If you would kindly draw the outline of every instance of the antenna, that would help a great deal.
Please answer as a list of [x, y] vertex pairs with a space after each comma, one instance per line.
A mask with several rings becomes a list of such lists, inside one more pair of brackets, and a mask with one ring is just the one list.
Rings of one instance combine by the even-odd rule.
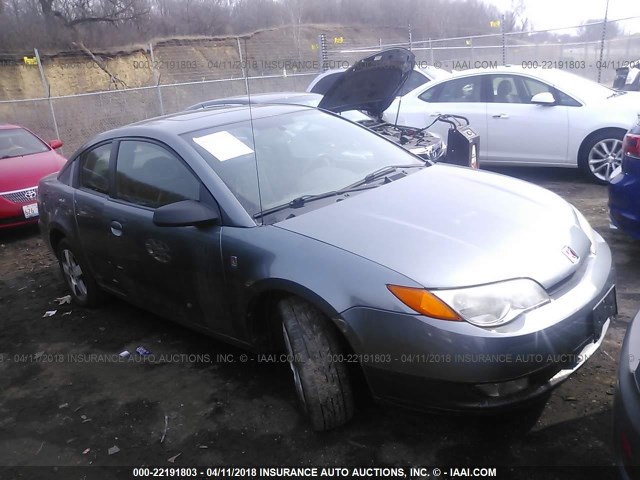
[[[247, 69], [243, 67], [244, 76], [248, 102], [251, 131], [254, 154], [258, 192], [258, 196], [261, 222], [263, 222], [263, 207], [259, 175], [258, 170], [257, 150], [255, 138], [254, 123], [252, 113], [252, 106], [250, 90]], [[243, 64], [242, 52], [240, 46], [239, 37], [238, 40], [238, 48], [241, 65]], [[245, 36], [244, 40], [245, 52], [248, 52], [247, 45], [247, 40]]]

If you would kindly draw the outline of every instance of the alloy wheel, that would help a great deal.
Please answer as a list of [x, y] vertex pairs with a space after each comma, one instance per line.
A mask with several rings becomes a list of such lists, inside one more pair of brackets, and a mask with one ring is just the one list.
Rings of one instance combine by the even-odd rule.
[[588, 161], [589, 168], [593, 175], [600, 180], [609, 181], [614, 170], [620, 166], [622, 162], [622, 141], [614, 138], [602, 140], [594, 145], [589, 152]]
[[68, 284], [72, 291], [73, 295], [83, 302], [86, 299], [88, 291], [84, 279], [82, 270], [72, 251], [68, 249], [64, 249], [61, 253], [61, 261], [62, 269]]

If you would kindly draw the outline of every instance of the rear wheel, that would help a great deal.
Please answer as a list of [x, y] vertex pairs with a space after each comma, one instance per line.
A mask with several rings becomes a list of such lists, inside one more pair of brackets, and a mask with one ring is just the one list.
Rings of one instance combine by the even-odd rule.
[[279, 301], [278, 309], [282, 323], [282, 334], [293, 376], [296, 393], [301, 406], [316, 431], [324, 431], [343, 425], [352, 417], [354, 409], [352, 386], [349, 379], [346, 364], [340, 360], [340, 355], [344, 353], [339, 336], [330, 322], [318, 309], [300, 299], [292, 297]]
[[591, 179], [599, 183], [604, 184], [608, 183], [614, 170], [621, 165], [622, 159], [622, 143], [624, 136], [624, 132], [612, 129], [603, 131], [594, 135], [588, 139], [581, 150], [579, 161], [580, 169]]
[[57, 244], [56, 251], [57, 256], [63, 276], [70, 290], [74, 302], [81, 306], [90, 307], [98, 305], [103, 295], [93, 277], [68, 240], [64, 239]]

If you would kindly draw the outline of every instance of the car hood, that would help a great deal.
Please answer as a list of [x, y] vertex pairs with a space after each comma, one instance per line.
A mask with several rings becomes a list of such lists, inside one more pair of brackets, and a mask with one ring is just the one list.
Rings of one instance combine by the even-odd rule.
[[624, 93], [613, 97], [607, 98], [603, 100], [608, 106], [615, 106], [615, 108], [620, 108], [633, 111], [635, 113], [640, 114], [640, 92], [632, 91], [624, 91]]
[[4, 192], [18, 190], [38, 185], [39, 180], [46, 175], [59, 171], [66, 161], [63, 157], [59, 155], [54, 151], [49, 151], [40, 153], [16, 157], [0, 159], [0, 192]]
[[345, 71], [330, 87], [317, 107], [337, 113], [352, 110], [360, 110], [365, 111], [379, 118], [382, 114], [391, 104], [412, 70], [415, 62], [415, 56], [408, 50], [401, 48], [393, 48], [374, 54], [359, 61]]
[[[577, 270], [589, 254], [590, 240], [580, 227], [572, 207], [554, 193], [526, 182], [495, 174], [444, 165], [434, 165], [404, 178], [274, 225], [326, 243], [366, 258], [404, 275], [428, 288], [447, 288], [476, 285], [516, 278], [531, 278], [546, 288], [551, 288]], [[569, 245], [581, 258], [574, 264], [563, 252]]]

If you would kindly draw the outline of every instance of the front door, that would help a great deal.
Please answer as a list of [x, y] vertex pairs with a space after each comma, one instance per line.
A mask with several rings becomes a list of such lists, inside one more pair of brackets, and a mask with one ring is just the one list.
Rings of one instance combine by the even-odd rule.
[[489, 89], [490, 93], [487, 105], [487, 140], [486, 161], [499, 164], [563, 165], [567, 163], [569, 130], [568, 107], [558, 102], [554, 105], [539, 105], [531, 103], [531, 98], [538, 93], [547, 92], [554, 93], [554, 88], [544, 83], [525, 76], [510, 74], [485, 76], [490, 83]]
[[160, 315], [185, 324], [198, 324], [222, 334], [233, 334], [226, 298], [220, 251], [221, 226], [185, 227], [155, 226], [153, 219], [155, 208], [183, 200], [193, 200], [215, 205], [215, 201], [184, 161], [164, 145], [142, 139], [124, 139], [119, 142], [116, 159], [114, 190], [104, 212], [110, 227], [110, 256], [115, 262], [114, 279], [119, 289], [133, 302]]

